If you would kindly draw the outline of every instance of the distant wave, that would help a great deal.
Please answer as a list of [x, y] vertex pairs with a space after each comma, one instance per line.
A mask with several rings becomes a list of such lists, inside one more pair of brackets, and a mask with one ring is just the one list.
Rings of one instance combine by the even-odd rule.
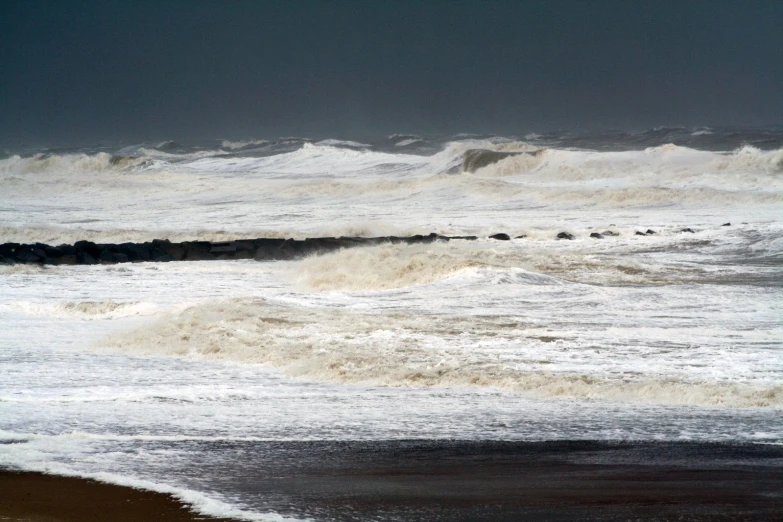
[[[316, 228], [307, 213], [297, 209], [294, 220], [283, 218], [294, 205], [306, 205], [345, 215], [357, 205], [373, 210], [374, 219], [397, 223], [396, 228], [418, 227], [432, 220], [409, 219], [413, 213], [457, 213], [460, 208], [473, 215], [489, 205], [509, 205], [513, 208], [562, 210], [581, 209], [740, 207], [774, 206], [783, 203], [783, 149], [763, 150], [749, 145], [725, 154], [668, 144], [636, 151], [606, 152], [545, 148], [523, 141], [467, 139], [448, 143], [440, 151], [430, 155], [400, 153], [408, 148], [383, 151], [296, 141], [286, 152], [244, 156], [223, 150], [168, 153], [140, 147], [134, 154], [112, 155], [108, 153], [16, 156], [0, 160], [1, 202], [10, 209], [29, 205], [46, 209], [47, 220], [81, 228], [120, 229], [118, 222], [139, 214], [142, 209], [130, 203], [143, 201], [147, 214], [158, 216], [155, 221], [170, 223], [184, 220], [170, 214], [174, 208], [189, 208], [188, 221], [171, 227], [176, 235], [201, 228], [219, 232], [224, 226], [239, 231], [252, 231], [250, 223], [280, 221], [271, 229], [303, 231]], [[501, 160], [470, 173], [462, 172], [464, 154], [474, 149], [521, 153]], [[5, 225], [23, 226], [27, 214], [22, 211], [6, 215]], [[77, 223], [105, 219], [106, 224], [85, 227]], [[126, 227], [135, 230], [162, 226], [151, 224]]]
[[221, 143], [221, 147], [225, 149], [235, 150], [239, 150], [252, 147], [263, 145], [270, 143], [268, 140], [257, 140], [237, 141], [223, 140]]

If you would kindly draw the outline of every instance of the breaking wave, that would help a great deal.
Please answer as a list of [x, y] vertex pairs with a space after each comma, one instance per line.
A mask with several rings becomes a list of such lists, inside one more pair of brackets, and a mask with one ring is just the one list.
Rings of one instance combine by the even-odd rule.
[[30, 302], [15, 302], [0, 304], [0, 310], [17, 312], [35, 316], [41, 316], [60, 319], [66, 318], [89, 319], [116, 319], [125, 317], [151, 315], [159, 311], [159, 307], [150, 303], [103, 301], [79, 301], [77, 302], [46, 303]]
[[174, 356], [265, 365], [283, 369], [288, 375], [313, 380], [341, 383], [403, 387], [484, 387], [501, 389], [539, 397], [593, 399], [640, 403], [707, 406], [783, 408], [783, 386], [715, 381], [692, 381], [664, 375], [657, 377], [621, 374], [550, 372], [543, 369], [544, 361], [532, 361], [517, 357], [510, 351], [507, 356], [475, 349], [480, 340], [502, 338], [511, 343], [550, 343], [550, 339], [537, 337], [535, 328], [519, 323], [510, 323], [507, 317], [450, 317], [393, 313], [380, 315], [352, 313], [341, 310], [291, 309], [248, 300], [235, 300], [202, 304], [166, 317], [140, 330], [110, 337], [100, 347], [138, 355]]
[[147, 166], [151, 164], [148, 158], [129, 156], [116, 156], [103, 152], [93, 154], [67, 154], [63, 155], [51, 154], [38, 154], [26, 158], [16, 155], [6, 159], [0, 160], [0, 175], [6, 176], [15, 174], [20, 175], [52, 172], [61, 174], [74, 173], [91, 173], [112, 170], [121, 170], [141, 166]]
[[[521, 245], [463, 242], [435, 243], [424, 245], [388, 244], [371, 247], [350, 249], [308, 258], [296, 264], [292, 271], [292, 277], [300, 291], [376, 291], [430, 284], [456, 275], [472, 273], [492, 281], [532, 284], [554, 284], [573, 283], [597, 285], [627, 285], [652, 286], [678, 284], [708, 284], [727, 279], [749, 280], [753, 273], [751, 267], [745, 267], [745, 272], [729, 271], [717, 273], [697, 264], [639, 258], [627, 255], [635, 248], [634, 244], [616, 248], [612, 253], [599, 251], [569, 250], [559, 245], [536, 244], [534, 239]], [[658, 248], [664, 251], [667, 239], [662, 238]], [[687, 243], [679, 241], [676, 246], [681, 249], [687, 248]], [[705, 241], [692, 240], [701, 247]]]
[[[441, 151], [429, 156], [374, 151], [364, 143], [327, 140], [318, 143], [300, 142], [295, 150], [259, 157], [233, 155], [222, 150], [176, 154], [138, 147], [126, 155], [113, 156], [108, 153], [20, 156], [0, 160], [0, 178], [10, 197], [57, 197], [66, 192], [96, 194], [90, 201], [99, 202], [99, 196], [121, 193], [138, 198], [155, 191], [172, 200], [161, 203], [167, 207], [191, 201], [194, 194], [203, 197], [219, 193], [234, 205], [307, 198], [326, 205], [335, 199], [376, 198], [387, 201], [390, 196], [426, 202], [431, 205], [463, 198], [475, 203], [488, 198], [496, 202], [514, 200], [529, 206], [587, 207], [610, 208], [677, 205], [774, 204], [783, 202], [783, 150], [764, 151], [748, 145], [731, 153], [702, 151], [669, 144], [638, 151], [610, 152], [541, 148], [526, 142], [507, 140], [466, 140], [448, 143]], [[521, 153], [486, 166], [471, 174], [460, 172], [465, 151], [476, 149]], [[226, 148], [249, 146], [251, 142], [233, 142]], [[252, 202], [243, 200], [248, 193], [255, 196]]]

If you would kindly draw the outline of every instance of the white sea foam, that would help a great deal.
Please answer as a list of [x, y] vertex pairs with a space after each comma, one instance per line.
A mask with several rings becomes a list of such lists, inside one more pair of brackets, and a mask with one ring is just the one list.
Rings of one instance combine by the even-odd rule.
[[[615, 254], [599, 250], [579, 251], [554, 245], [535, 246], [536, 237], [546, 242], [552, 242], [553, 233], [537, 231], [525, 243], [516, 246], [466, 242], [437, 243], [426, 245], [397, 245], [391, 244], [365, 248], [342, 250], [338, 252], [309, 258], [296, 265], [293, 277], [300, 289], [308, 291], [358, 291], [391, 289], [432, 283], [462, 272], [483, 269], [495, 270], [519, 281], [523, 279], [541, 284], [558, 284], [561, 280], [594, 284], [626, 284], [649, 285], [711, 282], [717, 276], [695, 264], [668, 264], [649, 260], [635, 259], [623, 254], [622, 250], [633, 247], [615, 245]], [[668, 241], [664, 237], [659, 243]]]
[[227, 149], [234, 150], [263, 145], [270, 143], [268, 140], [259, 140], [234, 141], [226, 140], [221, 140], [221, 148]]
[[399, 142], [395, 143], [395, 147], [403, 147], [422, 142], [422, 140], [417, 138], [408, 138], [406, 139], [400, 140]]
[[[81, 266], [0, 266], [0, 429], [1, 463], [24, 468], [149, 480], [146, 487], [176, 487], [172, 468], [215, 464], [222, 456], [197, 445], [222, 441], [442, 438], [769, 440], [781, 439], [777, 419], [783, 397], [781, 368], [783, 232], [781, 225], [783, 151], [748, 148], [714, 153], [669, 144], [626, 153], [544, 148], [522, 141], [461, 137], [432, 156], [379, 152], [360, 146], [291, 138], [283, 154], [249, 158], [251, 147], [274, 148], [258, 141], [224, 142], [219, 149], [178, 154], [135, 145], [117, 153], [14, 156], [0, 160], [0, 241], [62, 243], [85, 239], [101, 242], [289, 237], [410, 235], [420, 233], [479, 236], [479, 240], [350, 249], [292, 262], [229, 261]], [[522, 153], [469, 174], [461, 171], [464, 152], [474, 148]], [[230, 506], [201, 509], [214, 515], [243, 515]], [[527, 237], [504, 242], [486, 239], [498, 231]], [[416, 136], [389, 137], [402, 153]], [[221, 487], [220, 479], [205, 478], [203, 493]], [[593, 240], [588, 234], [609, 229], [620, 235]], [[573, 242], [554, 239], [560, 230], [574, 233]], [[651, 227], [657, 234], [635, 236]]]
[[8, 311], [37, 316], [56, 318], [99, 319], [113, 319], [126, 317], [151, 315], [161, 310], [159, 307], [151, 303], [103, 301], [82, 301], [80, 302], [18, 302], [0, 303], [0, 311]]
[[[782, 408], [783, 404], [783, 386], [779, 384], [685, 379], [678, 375], [643, 376], [630, 373], [613, 374], [548, 370], [544, 347], [552, 341], [524, 323], [507, 324], [508, 318], [413, 316], [401, 313], [367, 314], [328, 310], [278, 308], [261, 302], [233, 300], [195, 306], [138, 331], [115, 336], [105, 341], [106, 346], [126, 353], [177, 356], [267, 365], [284, 369], [291, 376], [331, 382], [416, 387], [485, 387], [505, 389], [541, 397], [615, 400], [629, 402], [709, 406]], [[477, 349], [488, 340], [508, 348], [500, 351]], [[533, 361], [525, 358], [532, 345], [537, 353]], [[437, 344], [437, 339], [448, 339], [445, 345]]]
[[[89, 479], [111, 484], [161, 493], [169, 495], [185, 504], [195, 511], [207, 516], [257, 522], [295, 522], [301, 520], [310, 520], [283, 516], [274, 512], [264, 513], [254, 512], [238, 508], [224, 500], [190, 489], [116, 473], [78, 470], [71, 466], [54, 461], [43, 460], [47, 454], [52, 452], [52, 442], [56, 445], [60, 438], [41, 438], [33, 435], [32, 447], [28, 449], [20, 448], [18, 444], [13, 445], [12, 451], [7, 451], [7, 447], [0, 446], [0, 467], [71, 477]], [[6, 440], [19, 441], [18, 436], [14, 435]], [[45, 445], [39, 448], [36, 442], [41, 442]], [[32, 445], [27, 439], [25, 446]]]

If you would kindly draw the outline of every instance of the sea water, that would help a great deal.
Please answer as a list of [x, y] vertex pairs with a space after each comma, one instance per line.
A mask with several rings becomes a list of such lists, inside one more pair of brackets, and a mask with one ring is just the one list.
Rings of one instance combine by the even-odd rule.
[[[529, 136], [525, 138], [392, 136], [380, 143], [296, 139], [229, 141], [194, 147], [168, 143], [59, 151], [20, 151], [0, 159], [0, 241], [59, 243], [87, 239], [99, 242], [275, 237], [360, 236], [426, 233], [479, 236], [478, 240], [355, 248], [294, 261], [227, 261], [76, 266], [0, 265], [0, 466], [89, 477], [174, 493], [207, 514], [273, 521], [282, 516], [216, 471], [246, 467], [237, 446], [283, 441], [484, 440], [637, 440], [783, 443], [783, 174], [780, 132], [731, 132], [660, 129], [636, 136]], [[468, 174], [460, 169], [464, 152], [475, 148], [521, 153]], [[509, 233], [511, 242], [487, 239], [494, 232]], [[594, 240], [589, 233], [609, 230], [619, 234]], [[562, 230], [576, 235], [573, 241], [555, 239]]]

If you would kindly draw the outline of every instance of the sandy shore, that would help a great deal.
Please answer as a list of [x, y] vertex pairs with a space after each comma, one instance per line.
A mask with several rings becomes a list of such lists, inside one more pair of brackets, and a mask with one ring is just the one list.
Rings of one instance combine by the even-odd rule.
[[149, 522], [231, 521], [206, 517], [194, 513], [181, 503], [169, 495], [107, 484], [90, 480], [41, 474], [0, 471], [0, 521], [29, 522]]
[[[387, 521], [391, 522], [564, 521], [633, 521], [776, 522], [783, 520], [783, 447], [772, 445], [667, 442], [661, 443], [546, 442], [434, 441], [322, 442], [246, 442], [204, 443], [202, 450], [220, 458], [202, 471], [220, 479], [221, 489], [244, 502], [254, 511], [341, 522]], [[90, 481], [28, 473], [0, 472], [0, 519], [51, 522], [216, 520], [195, 515], [173, 497]]]

